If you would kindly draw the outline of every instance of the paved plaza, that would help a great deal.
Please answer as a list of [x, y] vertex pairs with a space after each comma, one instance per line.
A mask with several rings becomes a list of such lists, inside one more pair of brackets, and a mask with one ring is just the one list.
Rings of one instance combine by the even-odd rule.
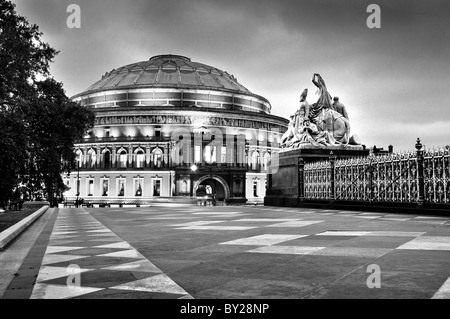
[[[0, 253], [1, 275], [0, 295], [4, 298], [147, 298], [152, 299], [255, 298], [259, 299], [340, 298], [450, 298], [450, 217], [397, 214], [393, 211], [374, 213], [295, 208], [261, 207], [204, 207], [173, 206], [175, 207], [51, 209], [30, 229], [6, 251]], [[373, 265], [380, 268], [380, 288], [369, 288], [367, 284]]]

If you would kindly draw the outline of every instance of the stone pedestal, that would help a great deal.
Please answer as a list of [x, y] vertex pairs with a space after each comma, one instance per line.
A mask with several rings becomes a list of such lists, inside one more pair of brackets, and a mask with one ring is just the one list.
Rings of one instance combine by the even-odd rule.
[[270, 206], [297, 206], [302, 200], [304, 188], [303, 187], [303, 167], [305, 163], [322, 159], [328, 159], [331, 155], [338, 159], [341, 158], [363, 156], [368, 156], [370, 151], [362, 146], [349, 146], [345, 148], [341, 147], [331, 147], [323, 148], [313, 147], [281, 151], [279, 154], [279, 162], [278, 169], [274, 169], [274, 173], [268, 175], [268, 187], [264, 200], [264, 204]]

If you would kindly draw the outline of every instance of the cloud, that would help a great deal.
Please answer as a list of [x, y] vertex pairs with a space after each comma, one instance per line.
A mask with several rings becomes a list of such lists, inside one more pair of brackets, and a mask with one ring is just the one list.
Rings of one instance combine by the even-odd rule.
[[[396, 119], [383, 121], [373, 119], [368, 121], [363, 125], [358, 125], [358, 132], [364, 144], [370, 147], [374, 145], [385, 148], [389, 145], [393, 145], [398, 150], [414, 150], [414, 146], [418, 137], [420, 138], [423, 144], [430, 148], [435, 147], [440, 147], [450, 144], [450, 132], [448, 128], [450, 127], [450, 120], [439, 120], [431, 123], [413, 122], [403, 122]], [[385, 141], [383, 144], [381, 141]]]
[[82, 29], [70, 30], [65, 25], [68, 0], [16, 0], [19, 10], [39, 25], [49, 43], [61, 52], [52, 68], [55, 77], [64, 83], [69, 95], [77, 94], [99, 79], [104, 73], [120, 66], [148, 59], [153, 55], [171, 53], [189, 56], [195, 61], [211, 65], [234, 74], [242, 84], [252, 91], [269, 99], [273, 107], [273, 114], [287, 117], [296, 111], [299, 93], [306, 87], [311, 91], [308, 99], [312, 104], [317, 99], [311, 79], [313, 73], [321, 73], [331, 94], [338, 95], [349, 110], [353, 129], [368, 143], [380, 145], [392, 145], [409, 149], [415, 141], [416, 132], [441, 144], [449, 137], [444, 122], [450, 119], [448, 108], [450, 76], [450, 49], [447, 0], [418, 0], [400, 1], [376, 0], [381, 8], [382, 29], [370, 30], [366, 25], [368, 0], [329, 1], [325, 0], [257, 0], [229, 0], [225, 1], [193, 0], [174, 1], [136, 0], [77, 1], [82, 11]]

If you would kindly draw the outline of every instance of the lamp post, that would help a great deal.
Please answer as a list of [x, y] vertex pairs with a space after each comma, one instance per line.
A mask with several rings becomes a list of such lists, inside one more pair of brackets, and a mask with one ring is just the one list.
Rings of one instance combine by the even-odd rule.
[[[174, 147], [176, 143], [175, 141], [170, 141], [172, 142], [168, 143], [169, 151], [168, 161], [169, 169], [169, 196], [173, 198], [176, 188], [174, 187], [176, 178], [176, 173], [174, 169], [173, 160], [173, 153]], [[174, 172], [174, 176], [172, 176], [172, 171]]]
[[198, 169], [197, 165], [193, 164], [191, 167], [190, 180], [190, 196], [193, 197], [193, 186], [192, 173], [195, 173]]
[[79, 206], [79, 202], [80, 186], [80, 159], [77, 159], [77, 186], [76, 201], [75, 205], [78, 209]]

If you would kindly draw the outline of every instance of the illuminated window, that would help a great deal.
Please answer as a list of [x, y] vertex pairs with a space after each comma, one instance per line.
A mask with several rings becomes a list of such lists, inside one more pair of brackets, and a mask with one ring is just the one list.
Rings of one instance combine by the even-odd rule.
[[92, 148], [88, 153], [88, 167], [90, 168], [94, 168], [96, 163], [97, 155], [96, 157], [96, 153]]
[[88, 192], [87, 196], [93, 196], [94, 190], [94, 181], [93, 179], [89, 179], [88, 181], [88, 185], [87, 190], [88, 188]]
[[145, 165], [145, 155], [143, 150], [138, 150], [136, 154], [136, 168], [143, 168]]
[[119, 168], [126, 168], [127, 166], [127, 152], [125, 150], [121, 150], [119, 153]]
[[162, 163], [163, 153], [161, 149], [159, 148], [157, 148], [152, 151], [153, 161], [153, 165], [158, 168], [160, 168], [162, 167]]
[[186, 180], [183, 180], [181, 184], [181, 193], [185, 194], [188, 193], [188, 185]]
[[184, 152], [184, 148], [183, 143], [180, 143], [178, 151], [178, 156], [180, 164], [184, 164], [185, 162]]
[[104, 178], [101, 182], [101, 190], [102, 196], [108, 196], [109, 194], [109, 180], [105, 179]]
[[161, 196], [161, 180], [159, 179], [154, 179], [152, 180], [153, 188], [153, 196], [155, 197], [157, 197]]
[[194, 152], [194, 162], [197, 163], [201, 163], [201, 147], [199, 145], [195, 145]]
[[125, 196], [125, 179], [117, 179], [117, 196]]
[[264, 155], [264, 170], [267, 170], [269, 166], [269, 163], [271, 159], [271, 156], [269, 152], [266, 152]]
[[143, 186], [144, 182], [143, 179], [142, 179], [138, 178], [140, 179], [135, 179], [134, 184], [134, 188], [135, 196], [138, 197], [144, 196], [143, 195]]
[[76, 153], [76, 162], [77, 166], [81, 167], [82, 165], [82, 152], [81, 150], [77, 150]]
[[216, 151], [217, 147], [215, 146], [206, 146], [204, 149], [204, 161], [209, 164], [217, 162], [217, 155]]
[[227, 158], [226, 158], [227, 156], [226, 147], [223, 147], [222, 145], [221, 150], [221, 163], [227, 163]]
[[254, 152], [253, 152], [252, 156], [252, 160], [251, 164], [252, 170], [257, 170], [258, 163], [258, 159], [259, 155], [257, 151], [256, 151]]

